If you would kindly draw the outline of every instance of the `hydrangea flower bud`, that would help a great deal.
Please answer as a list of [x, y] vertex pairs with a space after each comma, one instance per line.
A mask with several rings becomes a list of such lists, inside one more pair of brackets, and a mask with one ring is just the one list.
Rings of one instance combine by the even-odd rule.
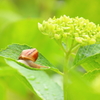
[[68, 16], [64, 15], [64, 16], [59, 17], [61, 18], [55, 18], [57, 17], [50, 18], [46, 21], [42, 21], [44, 22], [42, 24], [38, 23], [39, 30], [44, 34], [47, 35], [52, 38], [57, 39], [55, 40], [61, 39], [62, 41], [65, 40], [67, 41], [69, 39], [75, 40], [74, 41], [82, 46], [84, 45], [88, 45], [100, 42], [100, 27], [99, 25], [95, 25], [92, 21], [91, 23], [88, 19], [85, 19], [81, 17], [79, 18], [80, 17], [71, 18]]
[[89, 44], [95, 44], [96, 42], [96, 40], [92, 38], [92, 39], [89, 40]]
[[61, 39], [61, 35], [60, 34], [56, 34], [55, 33], [54, 38], [58, 40], [59, 39]]

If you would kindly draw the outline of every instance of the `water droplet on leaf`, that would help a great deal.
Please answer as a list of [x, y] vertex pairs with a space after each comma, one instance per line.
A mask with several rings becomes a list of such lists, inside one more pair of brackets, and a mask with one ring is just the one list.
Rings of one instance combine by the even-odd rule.
[[56, 96], [56, 94], [53, 94], [53, 96]]
[[35, 80], [35, 77], [33, 76], [29, 76], [28, 79], [33, 80]]
[[39, 80], [38, 82], [37, 80], [36, 84], [40, 84]]
[[48, 90], [48, 86], [44, 84], [44, 89], [47, 90]]

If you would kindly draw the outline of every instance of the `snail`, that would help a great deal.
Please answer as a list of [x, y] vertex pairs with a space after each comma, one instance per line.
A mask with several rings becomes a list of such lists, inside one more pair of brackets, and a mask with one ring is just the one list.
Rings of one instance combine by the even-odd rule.
[[36, 48], [32, 48], [34, 49], [29, 49], [23, 50], [18, 59], [19, 62], [24, 63], [24, 64], [34, 68], [42, 68], [40, 67], [44, 68], [48, 68], [49, 67], [39, 65], [35, 63], [33, 63], [37, 60], [38, 56], [38, 52]]

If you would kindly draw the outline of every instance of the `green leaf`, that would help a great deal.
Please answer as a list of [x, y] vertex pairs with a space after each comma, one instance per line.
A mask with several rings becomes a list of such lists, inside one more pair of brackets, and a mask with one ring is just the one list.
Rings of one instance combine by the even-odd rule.
[[6, 62], [11, 66], [19, 71], [26, 79], [31, 85], [34, 90], [38, 95], [39, 96], [44, 100], [63, 100], [63, 93], [61, 89], [56, 83], [52, 81], [48, 75], [43, 71], [39, 71], [28, 69], [22, 66], [11, 60], [8, 60], [7, 58]]
[[[43, 71], [41, 71], [45, 69], [41, 69], [32, 68], [21, 63], [17, 61], [19, 56], [22, 51], [22, 50], [27, 49], [28, 49], [32, 48], [25, 45], [22, 45], [14, 44], [12, 45], [11, 45], [6, 49], [0, 52], [0, 56], [4, 57], [5, 58], [6, 58], [7, 65], [8, 64], [12, 67], [18, 70], [21, 75], [25, 77], [28, 82], [30, 83], [31, 87], [27, 85], [32, 91], [33, 88], [33, 92], [35, 91], [39, 97], [40, 97], [44, 100], [63, 100], [63, 92], [60, 86], [59, 86], [54, 82], [53, 82], [47, 74]], [[57, 69], [53, 67], [51, 63], [48, 63], [50, 62], [39, 53], [39, 57], [36, 63], [41, 64], [41, 65], [50, 67], [51, 68], [46, 68], [46, 69], [50, 69], [58, 72], [59, 73], [60, 73]]]
[[[100, 57], [100, 54], [98, 54], [89, 58], [83, 63], [81, 64], [83, 68], [87, 71], [92, 71], [96, 69], [100, 69], [100, 62], [99, 64], [100, 60], [99, 57], [100, 59], [99, 55]], [[98, 61], [99, 60], [99, 63]]]
[[[28, 93], [30, 88], [32, 92], [33, 90], [30, 84], [29, 85], [29, 81], [28, 83], [27, 80], [19, 73], [18, 72], [18, 71], [10, 67], [2, 67], [4, 68], [0, 68], [0, 82], [1, 84], [1, 81], [4, 86], [3, 87], [7, 88], [5, 89], [9, 89], [9, 88], [18, 94], [19, 94], [25, 98], [29, 97], [28, 96], [27, 91]], [[27, 85], [28, 88], [26, 88]], [[1, 98], [0, 100], [2, 100]]]
[[100, 96], [100, 94], [98, 93], [96, 94], [94, 90], [93, 91], [93, 87], [92, 89], [90, 84], [91, 83], [89, 83], [84, 79], [80, 73], [74, 70], [71, 70], [69, 74], [70, 78], [70, 81], [68, 83], [68, 100], [99, 100]]
[[95, 69], [95, 70], [87, 72], [88, 73], [85, 73], [83, 77], [89, 82], [93, 81], [99, 74], [100, 76], [100, 69], [98, 70], [99, 69]]
[[39, 53], [39, 56], [36, 62], [34, 62], [43, 66], [47, 66], [49, 68], [43, 68], [39, 69], [30, 67], [25, 65], [25, 64], [18, 62], [18, 59], [22, 51], [26, 49], [30, 49], [33, 48], [26, 45], [12, 44], [14, 45], [11, 45], [6, 49], [0, 52], [0, 56], [5, 57], [3, 58], [8, 58], [23, 66], [30, 69], [37, 70], [48, 70], [49, 69], [54, 71], [62, 75], [62, 73], [56, 68], [44, 57], [43, 56], [43, 55]]
[[100, 69], [98, 70], [99, 69], [95, 69], [95, 70], [87, 72], [88, 73], [84, 74], [83, 78], [87, 79], [86, 80], [90, 85], [95, 92], [100, 94]]
[[76, 66], [79, 65], [83, 65], [81, 66], [85, 68], [84, 69], [88, 71], [93, 70], [97, 68], [100, 68], [100, 62], [99, 64], [97, 60], [100, 58], [99, 56], [100, 52], [100, 44], [93, 44], [95, 45], [84, 46], [86, 47], [81, 47], [78, 51], [78, 52], [74, 61], [74, 65]]

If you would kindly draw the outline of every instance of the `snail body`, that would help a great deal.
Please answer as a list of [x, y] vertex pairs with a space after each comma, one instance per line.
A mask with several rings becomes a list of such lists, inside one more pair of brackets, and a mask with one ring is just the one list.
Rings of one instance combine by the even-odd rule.
[[35, 63], [33, 63], [37, 60], [38, 56], [38, 52], [36, 48], [32, 48], [34, 49], [29, 49], [23, 50], [18, 59], [19, 62], [24, 63], [24, 64], [34, 68], [42, 68], [40, 67], [48, 68], [46, 66], [42, 66]]

